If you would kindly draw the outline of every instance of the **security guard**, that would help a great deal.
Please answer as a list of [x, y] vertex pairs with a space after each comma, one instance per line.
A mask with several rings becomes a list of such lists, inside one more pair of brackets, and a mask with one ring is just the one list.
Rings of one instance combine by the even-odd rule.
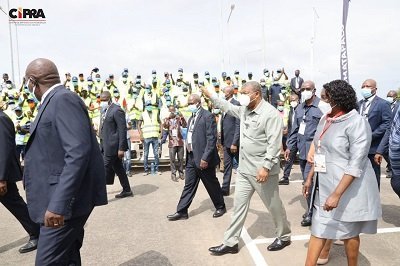
[[72, 80], [72, 86], [71, 90], [72, 90], [79, 95], [80, 95], [80, 88], [79, 84], [78, 79], [75, 75], [71, 80]]
[[13, 120], [16, 131], [16, 144], [18, 157], [19, 159], [21, 155], [22, 160], [24, 159], [25, 149], [27, 143], [30, 135], [29, 132], [31, 121], [24, 115], [21, 107], [17, 106], [14, 110], [15, 112], [14, 120]]

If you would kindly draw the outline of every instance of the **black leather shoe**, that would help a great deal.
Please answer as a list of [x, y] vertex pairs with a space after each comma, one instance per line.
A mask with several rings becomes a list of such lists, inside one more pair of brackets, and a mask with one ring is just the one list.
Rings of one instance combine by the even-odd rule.
[[115, 198], [122, 198], [129, 197], [133, 197], [133, 193], [132, 191], [126, 192], [128, 191], [122, 191], [122, 192], [116, 195], [115, 194]]
[[188, 214], [186, 214], [177, 212], [175, 213], [167, 216], [167, 217], [169, 221], [184, 220], [189, 219]]
[[267, 247], [268, 251], [277, 251], [283, 249], [285, 247], [290, 245], [291, 243], [291, 241], [290, 240], [284, 241], [278, 238], [276, 238], [272, 244], [271, 244]]
[[287, 179], [281, 178], [278, 183], [280, 185], [289, 185], [289, 179]]
[[214, 212], [213, 217], [213, 218], [217, 218], [223, 216], [223, 214], [227, 213], [226, 212], [226, 208], [224, 207], [225, 208], [218, 209]]
[[211, 253], [211, 255], [219, 256], [227, 254], [234, 254], [238, 253], [238, 244], [237, 244], [232, 247], [227, 246], [223, 244], [222, 244], [219, 246], [209, 248], [209, 250]]
[[308, 216], [308, 212], [305, 212], [302, 216], [303, 219], [307, 217]]
[[19, 249], [19, 253], [25, 253], [33, 251], [37, 249], [38, 239], [33, 239], [31, 240], [30, 240], [23, 246]]
[[222, 191], [222, 195], [225, 196], [229, 196], [230, 194], [230, 192], [228, 191]]
[[312, 222], [312, 218], [311, 217], [307, 215], [301, 222], [301, 226], [305, 227], [310, 226], [311, 226]]

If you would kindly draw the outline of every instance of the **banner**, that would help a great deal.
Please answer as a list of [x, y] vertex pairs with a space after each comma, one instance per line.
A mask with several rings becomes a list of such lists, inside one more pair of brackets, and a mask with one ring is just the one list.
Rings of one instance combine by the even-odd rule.
[[348, 60], [347, 49], [346, 28], [349, 5], [350, 0], [343, 0], [343, 10], [342, 27], [341, 42], [340, 63], [341, 75], [341, 79], [344, 80], [349, 83], [349, 79]]

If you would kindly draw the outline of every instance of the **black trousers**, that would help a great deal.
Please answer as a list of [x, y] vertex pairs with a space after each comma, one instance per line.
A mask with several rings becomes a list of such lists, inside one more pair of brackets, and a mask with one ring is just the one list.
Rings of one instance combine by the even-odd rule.
[[177, 213], [187, 213], [191, 203], [196, 193], [200, 179], [205, 187], [216, 209], [224, 208], [225, 205], [220, 185], [216, 176], [216, 172], [215, 167], [210, 167], [204, 170], [197, 168], [193, 159], [193, 153], [188, 153], [187, 163], [185, 171], [185, 185], [178, 204], [177, 209]]
[[123, 164], [122, 159], [118, 158], [118, 156], [104, 156], [104, 164], [106, 176], [106, 181], [108, 185], [110, 185], [114, 184], [114, 179], [116, 174], [117, 175], [119, 179], [121, 185], [123, 189], [123, 191], [127, 192], [131, 191], [131, 189], [127, 175], [123, 166]]
[[239, 154], [238, 152], [234, 154], [232, 152], [231, 154], [230, 148], [227, 147], [223, 147], [224, 153], [224, 158], [223, 156], [224, 164], [224, 174], [223, 178], [222, 191], [225, 192], [229, 193], [230, 189], [231, 177], [232, 175], [233, 161], [235, 157], [238, 162], [239, 158]]
[[56, 228], [45, 227], [43, 224], [40, 228], [40, 236], [39, 238], [35, 264], [37, 266], [51, 265], [64, 266], [81, 265], [80, 249], [82, 245], [84, 236], [84, 226], [90, 214], [91, 213], [65, 221], [64, 227]]
[[25, 230], [29, 235], [31, 239], [35, 239], [39, 237], [39, 232], [40, 228], [38, 224], [34, 223], [31, 219], [28, 211], [27, 206], [23, 199], [20, 195], [17, 186], [15, 182], [7, 182], [7, 192], [4, 196], [0, 196], [0, 201], [13, 215], [21, 224]]
[[378, 185], [379, 190], [380, 188], [380, 184], [381, 170], [381, 166], [377, 164], [376, 163], [374, 160], [375, 154], [369, 154], [368, 157], [370, 159], [373, 169], [375, 173]]
[[169, 154], [170, 162], [171, 176], [176, 176], [177, 169], [176, 165], [176, 161], [175, 159], [177, 156], [177, 160], [179, 176], [183, 176], [184, 172], [183, 170], [184, 168], [184, 147], [182, 146], [177, 146], [169, 148]]

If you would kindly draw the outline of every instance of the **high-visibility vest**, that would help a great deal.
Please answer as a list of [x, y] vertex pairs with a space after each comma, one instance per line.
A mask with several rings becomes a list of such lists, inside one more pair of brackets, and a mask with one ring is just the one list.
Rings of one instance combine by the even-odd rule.
[[[24, 134], [24, 135], [17, 132], [16, 133], [16, 144], [19, 145], [26, 145], [30, 136], [30, 134], [28, 133]], [[22, 127], [26, 125], [26, 124], [31, 121], [27, 118], [24, 114], [22, 119], [18, 119], [15, 115], [14, 126], [15, 126], [18, 124]]]
[[151, 113], [151, 118], [148, 111], [144, 111], [142, 114], [143, 119], [142, 128], [143, 138], [147, 139], [148, 138], [159, 138], [160, 134], [160, 128], [158, 114], [158, 110], [153, 110]]
[[[132, 120], [139, 120], [141, 116], [142, 112], [142, 107], [141, 109], [142, 104], [140, 104], [140, 99], [138, 98], [134, 99], [134, 98], [130, 96], [127, 98], [128, 112]], [[134, 107], [136, 108], [133, 108]]]
[[144, 93], [143, 98], [143, 106], [145, 107], [146, 102], [150, 101], [153, 108], [153, 112], [154, 110], [158, 110], [158, 98], [157, 94], [153, 92], [151, 95], [150, 95], [146, 93]]

